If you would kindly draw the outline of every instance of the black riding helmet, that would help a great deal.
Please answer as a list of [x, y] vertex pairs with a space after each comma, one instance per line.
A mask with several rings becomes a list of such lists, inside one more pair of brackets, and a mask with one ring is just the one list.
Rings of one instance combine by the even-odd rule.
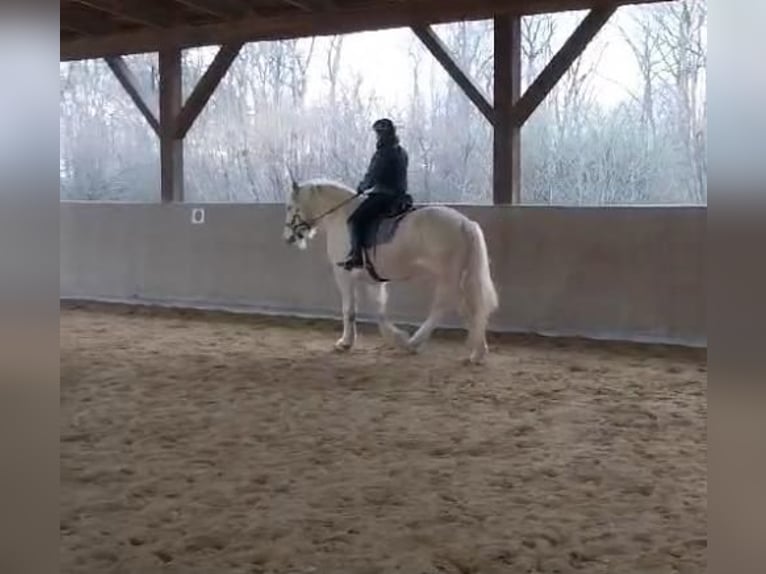
[[393, 123], [390, 119], [386, 118], [382, 118], [377, 120], [373, 123], [372, 128], [378, 135], [388, 134], [393, 135], [395, 132], [395, 128]]

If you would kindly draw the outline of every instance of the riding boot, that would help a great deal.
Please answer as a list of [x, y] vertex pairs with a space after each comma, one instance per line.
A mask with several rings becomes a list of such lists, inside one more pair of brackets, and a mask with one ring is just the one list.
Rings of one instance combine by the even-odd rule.
[[338, 265], [349, 271], [355, 268], [363, 266], [362, 252], [357, 230], [353, 229], [350, 234], [351, 238], [351, 248], [348, 256], [346, 260], [338, 263]]

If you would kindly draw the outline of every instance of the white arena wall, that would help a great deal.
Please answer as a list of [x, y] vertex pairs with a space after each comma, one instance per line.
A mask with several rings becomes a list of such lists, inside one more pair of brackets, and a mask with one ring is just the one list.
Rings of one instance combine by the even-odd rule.
[[[479, 222], [485, 231], [501, 305], [491, 324], [492, 330], [706, 346], [705, 309], [706, 211], [705, 207], [631, 207], [609, 208], [457, 206]], [[283, 205], [236, 204], [174, 205], [83, 202], [62, 202], [60, 209], [60, 290], [62, 298], [162, 304], [313, 316], [339, 316], [339, 302], [321, 237], [304, 253], [282, 242]], [[392, 288], [391, 311], [396, 319], [409, 323], [422, 320], [428, 310], [423, 288]], [[192, 209], [204, 208], [204, 224], [191, 224]]]

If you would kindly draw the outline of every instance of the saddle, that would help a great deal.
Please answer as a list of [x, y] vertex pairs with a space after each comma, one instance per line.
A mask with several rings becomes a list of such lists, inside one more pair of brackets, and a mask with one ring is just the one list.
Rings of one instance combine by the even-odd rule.
[[380, 282], [389, 281], [379, 276], [374, 267], [372, 261], [376, 247], [392, 240], [400, 224], [407, 215], [418, 209], [414, 204], [413, 198], [408, 194], [404, 194], [386, 210], [373, 219], [362, 233], [362, 254], [365, 268], [373, 279]]

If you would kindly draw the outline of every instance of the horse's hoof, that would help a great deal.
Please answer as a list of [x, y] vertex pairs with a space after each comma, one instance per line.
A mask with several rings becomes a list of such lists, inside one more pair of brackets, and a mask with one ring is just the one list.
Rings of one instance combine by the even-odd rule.
[[485, 358], [485, 354], [484, 353], [480, 354], [472, 354], [468, 357], [463, 360], [463, 365], [476, 366], [484, 364]]
[[468, 358], [464, 359], [464, 364], [475, 365], [479, 365], [483, 364], [486, 357], [489, 352], [489, 348], [486, 342], [484, 342], [477, 347], [473, 348]]
[[394, 335], [389, 333], [383, 332], [382, 335], [383, 340], [387, 345], [394, 346], [400, 346], [401, 344], [400, 340]]
[[335, 343], [334, 348], [335, 351], [340, 353], [349, 351], [352, 347], [352, 344], [342, 340], [340, 340]]
[[424, 344], [423, 342], [413, 342], [408, 340], [405, 344], [404, 348], [409, 354], [416, 355], [422, 351]]
[[409, 342], [408, 336], [404, 333], [399, 331], [390, 332], [384, 333], [383, 337], [386, 343], [396, 348], [403, 349], [407, 349]]

